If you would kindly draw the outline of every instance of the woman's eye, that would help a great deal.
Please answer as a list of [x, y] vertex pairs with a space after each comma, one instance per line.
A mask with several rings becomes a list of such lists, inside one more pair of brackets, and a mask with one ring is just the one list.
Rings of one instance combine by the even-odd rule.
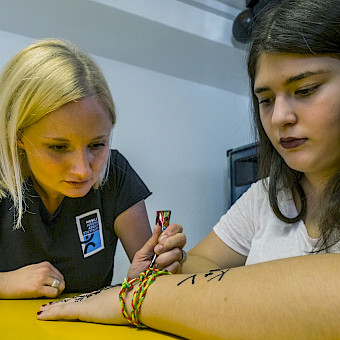
[[67, 150], [67, 146], [65, 145], [49, 145], [48, 148], [53, 151], [58, 152], [63, 152]]
[[274, 98], [268, 98], [264, 99], [259, 99], [258, 102], [259, 100], [259, 105], [266, 105], [264, 106], [269, 105], [272, 103], [273, 99]]
[[320, 85], [317, 85], [307, 88], [300, 89], [295, 92], [295, 94], [302, 96], [308, 96], [315, 92]]
[[105, 147], [106, 145], [107, 144], [100, 142], [102, 143], [94, 143], [89, 146], [93, 149], [98, 149], [102, 147]]

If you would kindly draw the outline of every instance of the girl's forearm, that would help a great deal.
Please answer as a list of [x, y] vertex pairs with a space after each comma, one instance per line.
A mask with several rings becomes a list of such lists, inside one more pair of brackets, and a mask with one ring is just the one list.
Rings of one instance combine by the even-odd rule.
[[185, 274], [160, 277], [150, 287], [142, 307], [140, 320], [148, 326], [159, 330], [176, 334], [191, 339], [239, 339], [327, 339], [340, 337], [339, 319], [340, 315], [340, 255], [334, 254], [304, 256], [274, 261], [226, 270], [213, 270], [204, 274]]

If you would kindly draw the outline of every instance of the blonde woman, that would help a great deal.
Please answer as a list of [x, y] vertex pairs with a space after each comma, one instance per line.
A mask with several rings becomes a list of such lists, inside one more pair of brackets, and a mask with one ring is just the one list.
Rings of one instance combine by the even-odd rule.
[[[161, 228], [156, 227], [153, 242], [146, 243], [151, 236], [151, 232], [144, 201], [151, 193], [124, 157], [116, 150], [110, 150], [111, 133], [116, 120], [114, 104], [108, 85], [100, 69], [93, 60], [70, 43], [58, 40], [46, 39], [32, 44], [15, 55], [5, 67], [0, 77], [0, 298], [11, 299], [19, 298], [54, 297], [63, 292], [77, 292], [90, 291], [110, 284], [113, 272], [113, 264], [117, 240], [120, 239], [132, 264], [127, 276], [133, 277], [150, 264]], [[179, 225], [171, 225], [165, 233], [168, 237], [162, 241], [163, 251], [157, 259], [157, 264], [160, 268], [165, 267], [174, 272], [180, 271], [181, 249], [186, 244]]]

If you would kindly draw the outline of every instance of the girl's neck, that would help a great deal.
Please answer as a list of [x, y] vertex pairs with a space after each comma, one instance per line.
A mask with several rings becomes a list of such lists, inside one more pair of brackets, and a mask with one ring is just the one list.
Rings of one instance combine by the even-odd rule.
[[[307, 176], [304, 176], [301, 181], [301, 185], [304, 191], [306, 199], [306, 211], [302, 219], [306, 227], [308, 233], [311, 238], [316, 238], [320, 237], [319, 222], [319, 206], [322, 199], [323, 193], [324, 188], [327, 181], [323, 179], [324, 180], [311, 180], [311, 178]], [[300, 199], [296, 193], [294, 199], [298, 212], [301, 208], [301, 204]]]
[[49, 213], [53, 214], [58, 208], [63, 200], [65, 196], [60, 194], [56, 195], [50, 195], [44, 190], [43, 189], [36, 180], [34, 176], [30, 176], [35, 190], [38, 194], [42, 200], [43, 203]]
[[329, 177], [320, 177], [322, 176], [317, 177], [312, 175], [306, 174], [304, 174], [303, 179], [302, 177], [301, 184], [303, 189], [306, 195], [307, 196], [311, 197], [312, 196], [316, 198], [318, 197], [320, 198], [321, 197], [327, 183], [329, 179]]

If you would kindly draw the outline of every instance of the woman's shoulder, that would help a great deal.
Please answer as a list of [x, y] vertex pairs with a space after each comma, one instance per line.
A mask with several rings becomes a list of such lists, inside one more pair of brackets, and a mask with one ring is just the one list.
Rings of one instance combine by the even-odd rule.
[[9, 195], [3, 195], [0, 199], [0, 225], [3, 223], [1, 222], [5, 220], [9, 217], [7, 216], [13, 216], [13, 201], [10, 197]]
[[119, 150], [115, 149], [111, 149], [110, 152], [110, 166], [114, 168], [123, 169], [126, 167], [130, 167], [130, 165], [127, 159]]
[[268, 195], [269, 178], [268, 177], [266, 178], [260, 179], [250, 185], [250, 187], [245, 191], [243, 195], [250, 197], [253, 197], [257, 199], [259, 198], [263, 198]]
[[130, 167], [130, 165], [126, 158], [116, 149], [111, 149], [110, 152], [108, 168], [108, 173], [109, 177], [113, 175], [113, 174], [117, 175], [121, 173], [126, 173]]
[[110, 163], [113, 164], [114, 164], [120, 161], [125, 160], [126, 160], [124, 156], [116, 149], [111, 149], [110, 152]]
[[119, 150], [113, 149], [115, 150], [111, 150], [110, 159], [109, 169], [106, 183], [107, 182], [112, 184], [112, 181], [117, 184], [125, 182], [125, 183], [129, 183], [133, 186], [141, 185], [145, 186], [141, 179], [137, 173], [123, 154], [118, 151]]

